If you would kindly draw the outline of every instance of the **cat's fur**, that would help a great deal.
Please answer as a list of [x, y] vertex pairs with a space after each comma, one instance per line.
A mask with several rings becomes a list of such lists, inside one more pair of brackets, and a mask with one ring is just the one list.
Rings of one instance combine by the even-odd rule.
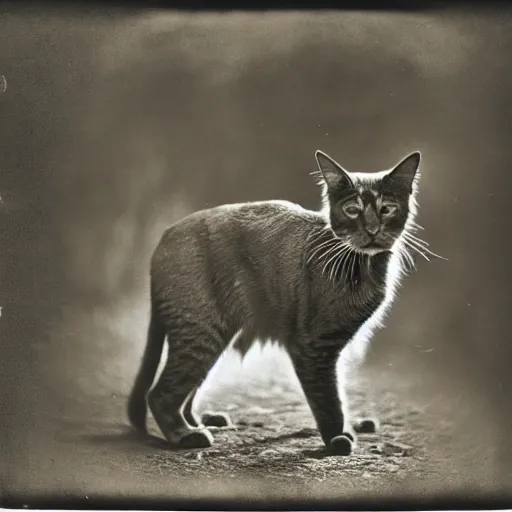
[[[212, 445], [212, 435], [191, 411], [191, 404], [196, 391], [218, 358], [236, 335], [233, 347], [244, 354], [257, 339], [276, 341], [288, 352], [325, 444], [335, 453], [349, 454], [356, 437], [345, 418], [338, 390], [336, 367], [341, 352], [348, 344], [362, 346], [389, 306], [402, 271], [407, 232], [413, 225], [420, 153], [413, 153], [391, 170], [377, 173], [349, 173], [324, 153], [317, 151], [316, 156], [323, 188], [323, 208], [320, 212], [310, 211], [288, 201], [267, 201], [226, 205], [193, 213], [167, 229], [153, 255], [151, 263], [151, 315], [146, 351], [130, 398], [128, 411], [132, 426], [144, 432], [146, 428], [146, 398], [158, 426], [172, 446], [201, 447]], [[166, 336], [169, 344], [168, 359], [158, 382], [148, 394], [154, 378]], [[216, 417], [212, 423], [229, 424], [227, 417]], [[376, 233], [374, 245], [365, 246], [371, 239], [370, 233]]]

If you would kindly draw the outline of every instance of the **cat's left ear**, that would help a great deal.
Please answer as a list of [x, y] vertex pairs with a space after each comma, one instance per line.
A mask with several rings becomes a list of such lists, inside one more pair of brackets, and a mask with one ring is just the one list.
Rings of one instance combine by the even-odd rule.
[[315, 157], [319, 168], [329, 189], [350, 188], [354, 186], [348, 172], [344, 169], [335, 161], [330, 157], [318, 149], [315, 153]]
[[421, 153], [417, 151], [402, 159], [395, 167], [385, 178], [386, 182], [392, 180], [396, 182], [401, 182], [408, 190], [411, 194], [414, 181], [418, 171], [421, 159]]

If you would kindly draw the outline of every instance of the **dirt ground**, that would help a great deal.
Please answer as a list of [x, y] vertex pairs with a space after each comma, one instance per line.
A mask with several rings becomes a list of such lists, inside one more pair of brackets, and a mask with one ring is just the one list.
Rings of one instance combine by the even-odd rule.
[[347, 389], [353, 417], [378, 417], [381, 429], [375, 434], [360, 435], [356, 451], [350, 457], [337, 457], [326, 454], [304, 397], [287, 359], [271, 348], [252, 355], [242, 366], [234, 356], [225, 358], [206, 381], [194, 407], [199, 412], [210, 410], [228, 412], [237, 429], [214, 431], [215, 443], [210, 449], [172, 451], [166, 446], [152, 418], [150, 422], [151, 436], [142, 438], [132, 432], [125, 418], [126, 393], [113, 392], [103, 387], [93, 394], [70, 388], [68, 395], [62, 390], [62, 403], [55, 403], [60, 417], [46, 418], [53, 423], [48, 441], [37, 440], [33, 446], [30, 478], [21, 477], [28, 497], [64, 500], [61, 504], [78, 503], [80, 507], [97, 506], [98, 500], [113, 500], [114, 508], [122, 500], [148, 508], [152, 502], [135, 500], [155, 500], [169, 508], [177, 507], [176, 500], [185, 500], [187, 509], [216, 500], [225, 509], [232, 500], [256, 500], [273, 503], [288, 499], [300, 504], [313, 500], [344, 500], [340, 503], [373, 499], [383, 506], [384, 500], [427, 499], [461, 488], [460, 473], [466, 471], [465, 482], [469, 484], [467, 469], [453, 459], [456, 422], [449, 412], [449, 401], [439, 400], [443, 393], [421, 392], [421, 378], [409, 370], [408, 380], [400, 371], [406, 368], [384, 368], [380, 365], [366, 365], [349, 382]]

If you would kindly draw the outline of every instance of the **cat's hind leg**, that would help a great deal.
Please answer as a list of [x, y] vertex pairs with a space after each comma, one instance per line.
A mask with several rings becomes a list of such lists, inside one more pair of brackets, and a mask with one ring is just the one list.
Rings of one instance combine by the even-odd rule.
[[362, 418], [364, 419], [359, 419], [353, 422], [352, 426], [354, 431], [359, 434], [372, 434], [377, 432], [379, 428], [379, 423], [377, 419], [373, 418]]
[[164, 436], [172, 447], [193, 448], [203, 448], [213, 445], [213, 436], [204, 426], [198, 423], [191, 410], [191, 402], [197, 388], [205, 378], [226, 346], [224, 339], [221, 334], [210, 328], [207, 332], [200, 329], [189, 328], [186, 333], [181, 329], [168, 332], [169, 348], [167, 361], [159, 380], [148, 396], [148, 403], [155, 420]]
[[192, 393], [189, 396], [185, 402], [183, 408], [182, 412], [185, 419], [190, 426], [198, 427], [202, 425], [202, 423], [200, 419], [192, 410], [193, 401], [197, 393], [197, 388], [196, 387]]
[[200, 418], [192, 411], [192, 404], [197, 392], [197, 388], [186, 402], [183, 410], [183, 414], [186, 420], [190, 425], [198, 427], [202, 425], [208, 428], [211, 427], [223, 429], [233, 429], [235, 428], [228, 414], [228, 413], [207, 411], [203, 413]]
[[203, 424], [207, 427], [213, 427], [225, 429], [233, 429], [235, 428], [228, 414], [223, 412], [205, 411], [201, 416], [201, 420]]

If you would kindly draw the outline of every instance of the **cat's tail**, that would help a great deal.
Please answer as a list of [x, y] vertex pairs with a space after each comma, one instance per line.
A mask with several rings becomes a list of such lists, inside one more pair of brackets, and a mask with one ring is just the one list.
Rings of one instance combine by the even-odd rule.
[[153, 382], [160, 361], [166, 334], [165, 327], [153, 303], [152, 304], [146, 346], [139, 371], [136, 377], [128, 402], [128, 417], [131, 424], [136, 430], [145, 433], [146, 431], [147, 407], [146, 396]]

